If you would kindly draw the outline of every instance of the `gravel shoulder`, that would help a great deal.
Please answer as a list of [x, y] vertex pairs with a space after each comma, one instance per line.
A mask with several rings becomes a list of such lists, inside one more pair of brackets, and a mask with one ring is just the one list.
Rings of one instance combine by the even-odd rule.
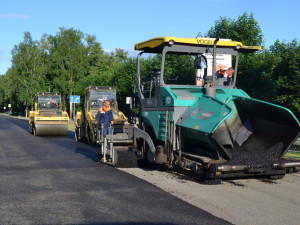
[[299, 190], [300, 184], [300, 173], [286, 175], [283, 179], [273, 181], [264, 179], [247, 179], [224, 181], [218, 185], [205, 185], [192, 180], [187, 179], [179, 175], [155, 170], [135, 168], [122, 168], [121, 170], [145, 180], [155, 185], [165, 191], [191, 204], [207, 211], [218, 217], [222, 218], [232, 223], [237, 224], [293, 224], [298, 225], [300, 220], [300, 194]]

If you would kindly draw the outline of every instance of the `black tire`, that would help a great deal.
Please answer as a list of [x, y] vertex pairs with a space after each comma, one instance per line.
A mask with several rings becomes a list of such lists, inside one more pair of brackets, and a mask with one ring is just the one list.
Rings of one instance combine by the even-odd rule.
[[32, 134], [33, 134], [32, 124], [30, 124], [29, 127], [29, 133]]
[[100, 153], [97, 153], [98, 161], [99, 163], [103, 157], [104, 156]]
[[75, 138], [76, 142], [80, 142], [81, 140], [79, 133], [79, 131], [77, 127], [75, 127]]
[[37, 136], [36, 133], [36, 129], [34, 125], [33, 130], [33, 136]]
[[[78, 128], [78, 126], [75, 126], [75, 138], [76, 142], [82, 142], [82, 138], [80, 134], [81, 133], [80, 130], [82, 128]], [[77, 120], [77, 125], [81, 125], [80, 120]]]
[[92, 130], [89, 128], [87, 130], [87, 140], [89, 145], [95, 145], [96, 141], [96, 139], [95, 135], [94, 135]]
[[90, 134], [90, 129], [88, 126], [86, 134], [87, 139], [87, 143], [90, 145], [91, 145]]
[[96, 145], [96, 137], [92, 131], [91, 130], [91, 135], [92, 145]]

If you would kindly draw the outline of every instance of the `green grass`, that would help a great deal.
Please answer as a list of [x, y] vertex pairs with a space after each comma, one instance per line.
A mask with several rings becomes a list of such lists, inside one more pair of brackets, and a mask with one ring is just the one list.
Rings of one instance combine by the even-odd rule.
[[68, 126], [68, 130], [73, 131], [75, 130], [75, 125], [73, 121], [71, 122], [69, 122]]
[[292, 152], [290, 151], [286, 153], [285, 156], [286, 157], [291, 157], [296, 159], [300, 159], [300, 152]]

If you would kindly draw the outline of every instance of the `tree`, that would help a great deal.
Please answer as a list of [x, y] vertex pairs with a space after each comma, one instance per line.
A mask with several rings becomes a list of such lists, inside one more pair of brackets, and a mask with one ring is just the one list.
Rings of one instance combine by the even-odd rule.
[[289, 43], [281, 42], [278, 40], [270, 47], [269, 54], [272, 54], [273, 58], [272, 63], [273, 61], [272, 67], [271, 76], [274, 81], [276, 93], [275, 98], [275, 102], [279, 104], [283, 105], [293, 110], [300, 117], [300, 70], [299, 72], [300, 64], [300, 45], [296, 39]]
[[[260, 27], [254, 17], [252, 13], [249, 16], [246, 12], [241, 16], [239, 16], [236, 20], [223, 17], [216, 21], [214, 26], [210, 28], [210, 29], [206, 34], [207, 37], [216, 37], [230, 39], [235, 41], [239, 41], [243, 43], [243, 45], [256, 46], [262, 45], [263, 41], [263, 35]], [[262, 63], [265, 59], [261, 54], [257, 53], [252, 53], [246, 55], [240, 54], [239, 63], [237, 85], [239, 88], [243, 89], [251, 96], [257, 98], [266, 100], [270, 100], [270, 94], [272, 97], [273, 93], [268, 92], [270, 85], [271, 85], [270, 80], [264, 71], [265, 65]], [[235, 65], [235, 60], [234, 58], [232, 64]]]
[[214, 27], [211, 27], [209, 31], [207, 32], [205, 36], [215, 38], [217, 37], [222, 38], [226, 38], [231, 39], [235, 41], [242, 41], [244, 45], [254, 46], [263, 44], [263, 35], [260, 27], [258, 23], [254, 18], [253, 13], [249, 14], [245, 13], [241, 16], [240, 16], [235, 20], [224, 17], [220, 17], [220, 19], [216, 21]]
[[8, 81], [7, 76], [3, 75], [1, 75], [0, 78], [0, 104], [1, 112], [5, 111], [4, 110], [3, 106], [7, 107], [8, 101], [7, 103], [8, 97], [7, 95], [9, 86], [8, 85]]
[[[44, 90], [45, 84], [45, 71], [44, 69], [45, 59], [41, 53], [38, 42], [32, 40], [31, 34], [28, 32], [24, 32], [24, 40], [19, 45], [15, 45], [14, 49], [12, 51], [12, 66], [9, 77], [11, 82], [13, 80], [17, 101], [22, 104], [27, 110], [29, 106], [33, 106], [33, 98], [36, 92]], [[22, 108], [22, 105], [18, 106]]]
[[114, 56], [115, 55], [116, 62], [124, 62], [128, 57], [128, 52], [123, 49], [117, 48], [115, 50]]
[[49, 79], [53, 82], [54, 90], [59, 92], [63, 95], [73, 95], [75, 84], [83, 77], [88, 75], [89, 63], [87, 48], [84, 45], [83, 41], [84, 35], [81, 31], [70, 28], [71, 29], [60, 28], [60, 30], [56, 36], [49, 36], [48, 40], [50, 44], [49, 55], [50, 53], [50, 58]]

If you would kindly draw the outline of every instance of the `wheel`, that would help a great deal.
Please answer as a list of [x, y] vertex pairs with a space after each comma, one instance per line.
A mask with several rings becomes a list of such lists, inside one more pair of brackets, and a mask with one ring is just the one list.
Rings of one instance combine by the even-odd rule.
[[36, 129], [37, 128], [33, 127], [33, 136], [37, 136], [36, 133]]
[[99, 163], [103, 157], [104, 156], [100, 153], [97, 153], [98, 161]]
[[87, 141], [90, 146], [91, 144], [91, 138], [90, 135], [91, 137], [90, 133], [90, 129], [91, 128], [87, 127], [86, 132]]
[[81, 141], [80, 132], [80, 128], [75, 127], [75, 138], [76, 142], [80, 142]]
[[153, 158], [149, 147], [146, 141], [145, 140], [141, 140], [142, 142], [141, 149], [139, 154], [141, 154], [137, 157], [141, 158], [141, 155], [143, 160], [142, 160], [144, 165], [148, 167], [151, 167], [152, 166], [154, 161], [153, 162]]
[[87, 140], [89, 145], [95, 145], [96, 141], [96, 138], [92, 130], [88, 128], [87, 131]]
[[173, 168], [175, 163], [174, 162], [174, 155], [172, 149], [171, 151], [171, 147], [170, 143], [168, 143], [167, 152], [167, 166], [169, 169]]
[[29, 127], [29, 133], [32, 134], [33, 134], [32, 124], [30, 124]]

